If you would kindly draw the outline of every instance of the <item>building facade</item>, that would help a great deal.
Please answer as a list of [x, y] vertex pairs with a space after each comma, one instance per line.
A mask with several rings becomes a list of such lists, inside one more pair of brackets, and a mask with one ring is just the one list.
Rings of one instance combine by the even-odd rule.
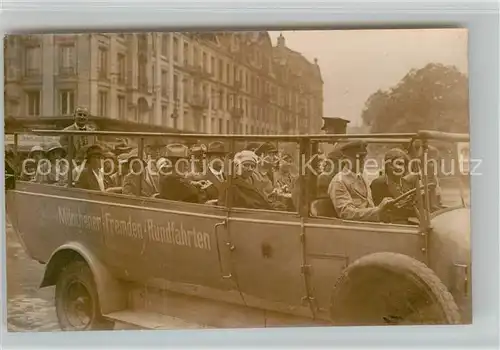
[[287, 48], [282, 35], [274, 47], [267, 32], [242, 32], [186, 33], [168, 33], [44, 35], [11, 36], [6, 39], [5, 60], [5, 94], [6, 116], [42, 118], [46, 116], [58, 116], [71, 115], [75, 105], [87, 106], [92, 115], [176, 128], [182, 130], [206, 133], [277, 134], [288, 133], [319, 133], [322, 123], [323, 83], [318, 62], [310, 63], [302, 55]]

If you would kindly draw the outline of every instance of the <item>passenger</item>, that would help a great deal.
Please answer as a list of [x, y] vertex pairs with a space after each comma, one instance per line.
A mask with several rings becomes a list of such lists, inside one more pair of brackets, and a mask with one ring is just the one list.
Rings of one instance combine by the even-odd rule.
[[278, 189], [281, 193], [291, 193], [293, 187], [297, 176], [296, 169], [294, 169], [293, 160], [292, 155], [285, 153], [280, 156], [278, 164], [278, 170], [274, 172], [273, 176], [274, 180], [274, 187]]
[[190, 182], [185, 176], [188, 171], [188, 149], [185, 145], [179, 144], [172, 144], [167, 146], [166, 155], [166, 161], [163, 161], [158, 165], [162, 168], [159, 186], [159, 198], [176, 201], [196, 203], [200, 203], [201, 198], [199, 189]]
[[125, 176], [129, 173], [128, 160], [128, 153], [121, 153], [121, 154], [117, 156], [117, 161], [118, 167], [116, 172], [112, 175], [111, 176], [113, 183], [114, 183], [119, 187], [123, 187], [123, 184]]
[[370, 186], [373, 200], [375, 205], [379, 205], [385, 197], [395, 198], [403, 194], [403, 186], [402, 182], [405, 175], [407, 175], [409, 163], [409, 156], [402, 150], [397, 148], [393, 148], [386, 153], [384, 159], [384, 170], [383, 174], [373, 180]]
[[324, 161], [324, 166], [322, 172], [318, 175], [317, 180], [317, 197], [320, 198], [329, 196], [328, 188], [333, 178], [340, 170], [340, 162], [342, 154], [338, 147], [337, 147], [327, 154], [326, 158]]
[[148, 170], [147, 164], [138, 154], [138, 150], [136, 148], [128, 154], [127, 160], [129, 172], [125, 177], [123, 181], [123, 187], [122, 194], [146, 197], [151, 197], [157, 193], [158, 193], [158, 186]]
[[31, 149], [28, 155], [29, 162], [26, 163], [26, 169], [23, 169], [21, 176], [22, 181], [35, 181], [36, 177], [36, 172], [39, 166], [41, 160], [46, 158], [46, 152], [41, 146], [35, 145]]
[[[285, 205], [279, 202], [273, 202], [255, 185], [255, 181], [252, 175], [256, 168], [258, 160], [257, 156], [253, 151], [243, 150], [235, 155], [234, 159], [235, 171], [234, 177], [231, 181], [225, 182], [221, 189], [218, 201], [219, 205], [228, 205], [227, 201], [228, 199], [233, 207], [253, 209], [280, 210], [284, 211], [287, 209]], [[232, 198], [225, 198], [230, 194]]]
[[125, 139], [118, 139], [119, 143], [114, 147], [114, 154], [118, 157], [123, 154], [126, 154], [132, 151], [132, 147], [130, 147]]
[[255, 153], [259, 158], [257, 169], [253, 172], [252, 176], [254, 179], [254, 184], [267, 196], [271, 196], [275, 192], [274, 181], [274, 176], [273, 172], [275, 165], [276, 157], [278, 150], [270, 143], [265, 143], [258, 147]]
[[370, 189], [362, 174], [364, 167], [364, 163], [367, 152], [366, 147], [366, 143], [362, 141], [352, 141], [340, 146], [340, 150], [342, 154], [341, 165], [343, 165], [342, 169], [333, 177], [328, 190], [333, 205], [337, 213], [339, 218], [347, 220], [364, 221], [381, 221], [384, 213], [389, 207], [390, 200], [385, 197], [378, 206], [375, 206], [371, 197]]
[[205, 159], [206, 153], [206, 146], [202, 144], [194, 144], [189, 151], [190, 167], [190, 173], [192, 173], [195, 177], [200, 175], [203, 174], [203, 164]]
[[43, 159], [39, 162], [35, 181], [39, 183], [52, 184], [60, 186], [64, 186], [67, 184], [68, 172], [68, 162], [64, 157], [66, 156], [66, 152], [59, 142], [54, 142], [49, 144], [46, 151], [47, 159]]
[[[412, 184], [407, 183], [406, 176], [408, 172], [409, 162], [409, 156], [401, 149], [395, 148], [388, 151], [384, 158], [384, 173], [372, 181], [370, 186], [374, 203], [374, 205], [378, 205], [382, 202], [384, 198], [396, 198], [405, 193]], [[408, 217], [416, 217], [415, 207], [413, 203], [408, 203], [408, 205], [387, 212], [383, 221], [405, 224], [408, 223]]]
[[426, 171], [428, 183], [433, 185], [429, 189], [430, 198], [429, 198], [431, 211], [435, 211], [443, 208], [442, 202], [441, 191], [438, 174], [439, 167], [441, 159], [440, 156], [439, 151], [436, 147], [428, 145], [428, 150], [427, 163], [426, 167], [421, 166], [421, 156], [423, 151], [422, 147], [418, 147], [412, 153], [414, 157], [411, 161], [413, 166], [412, 165], [411, 173], [404, 177], [404, 182], [406, 191], [417, 187], [417, 182], [421, 186], [423, 182], [422, 178]]
[[117, 176], [115, 176], [119, 168], [118, 161], [116, 156], [113, 152], [109, 151], [104, 154], [103, 168], [105, 185], [106, 189], [120, 186]]
[[83, 169], [80, 174], [77, 175], [75, 179], [76, 181], [75, 187], [78, 188], [95, 191], [99, 191], [103, 192], [106, 191], [106, 186], [104, 173], [102, 167], [102, 161], [104, 157], [104, 149], [99, 145], [95, 144], [90, 146], [86, 150], [86, 161]]
[[[74, 117], [75, 123], [63, 129], [63, 130], [74, 131], [92, 131], [96, 129], [93, 126], [89, 124], [88, 117], [89, 119], [89, 112], [87, 108], [83, 107], [77, 107], [74, 112]], [[85, 151], [87, 147], [95, 143], [96, 143], [96, 137], [92, 136], [73, 135], [74, 157], [76, 163], [80, 164], [85, 157]], [[60, 142], [62, 146], [67, 150], [69, 150], [69, 136], [63, 134], [60, 138]]]

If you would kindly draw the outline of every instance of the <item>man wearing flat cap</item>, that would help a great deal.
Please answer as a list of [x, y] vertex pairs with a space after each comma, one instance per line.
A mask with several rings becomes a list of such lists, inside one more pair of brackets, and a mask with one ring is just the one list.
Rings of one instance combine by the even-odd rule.
[[359, 221], [371, 221], [376, 222], [381, 221], [381, 217], [387, 208], [390, 201], [385, 199], [377, 206], [374, 205], [371, 195], [369, 186], [363, 175], [364, 163], [367, 152], [366, 148], [366, 143], [362, 141], [352, 141], [340, 146], [342, 169], [333, 178], [329, 186], [328, 191], [334, 207], [340, 219]]
[[185, 175], [188, 169], [188, 149], [185, 145], [179, 144], [171, 144], [166, 147], [165, 163], [161, 165], [162, 173], [160, 174], [159, 189], [159, 198], [169, 200], [185, 202], [198, 203], [201, 201], [200, 193], [197, 187], [191, 184], [190, 180], [186, 179]]

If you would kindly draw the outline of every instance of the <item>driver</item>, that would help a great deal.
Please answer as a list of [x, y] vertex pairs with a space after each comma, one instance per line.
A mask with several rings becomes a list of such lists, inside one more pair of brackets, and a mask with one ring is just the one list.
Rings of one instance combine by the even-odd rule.
[[346, 220], [380, 222], [384, 212], [388, 209], [391, 202], [390, 198], [384, 198], [378, 206], [374, 205], [368, 184], [362, 175], [367, 149], [366, 143], [362, 141], [352, 141], [345, 144], [340, 147], [342, 169], [333, 178], [329, 185], [328, 192], [339, 218]]

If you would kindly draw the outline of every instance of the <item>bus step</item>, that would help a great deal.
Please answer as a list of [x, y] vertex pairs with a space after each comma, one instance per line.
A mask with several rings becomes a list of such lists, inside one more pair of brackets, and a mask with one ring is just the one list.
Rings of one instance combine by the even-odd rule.
[[123, 310], [121, 311], [115, 312], [104, 315], [107, 318], [111, 319], [117, 323], [122, 324], [127, 328], [131, 326], [141, 329], [148, 329], [152, 330], [157, 329], [161, 330], [188, 329], [195, 329], [212, 328], [207, 326], [190, 322], [188, 322], [176, 317], [168, 316], [144, 310]]

